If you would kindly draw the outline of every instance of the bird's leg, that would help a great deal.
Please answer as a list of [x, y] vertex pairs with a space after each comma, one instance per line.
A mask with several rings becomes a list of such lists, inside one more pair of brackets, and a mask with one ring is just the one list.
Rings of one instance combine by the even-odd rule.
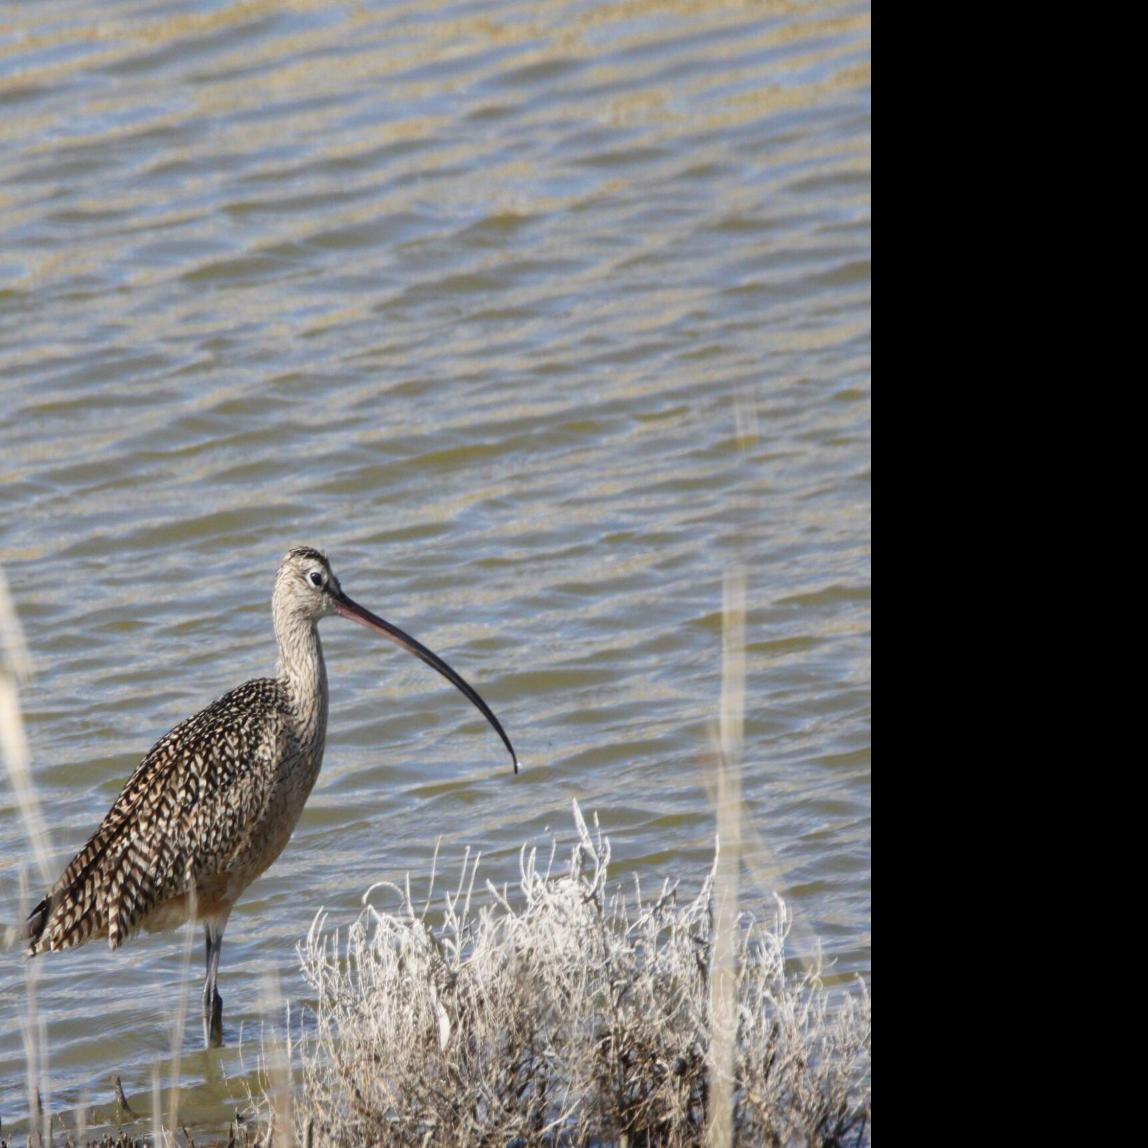
[[206, 950], [206, 973], [203, 997], [203, 1018], [205, 1047], [221, 1047], [223, 1043], [222, 1034], [222, 1000], [217, 987], [217, 980], [223, 931], [223, 925], [208, 920], [205, 924]]

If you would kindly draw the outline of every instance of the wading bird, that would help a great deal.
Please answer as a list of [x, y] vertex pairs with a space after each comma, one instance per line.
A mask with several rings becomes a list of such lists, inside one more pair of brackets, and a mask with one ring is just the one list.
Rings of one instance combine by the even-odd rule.
[[276, 859], [292, 833], [322, 765], [328, 712], [327, 676], [317, 626], [321, 618], [334, 613], [366, 626], [423, 660], [454, 684], [483, 714], [508, 748], [517, 773], [518, 761], [506, 732], [479, 694], [442, 659], [401, 630], [358, 605], [344, 593], [324, 554], [308, 546], [289, 551], [277, 572], [271, 607], [280, 656], [276, 677], [249, 681], [171, 729], [140, 762], [98, 829], [27, 919], [28, 955], [70, 948], [104, 936], [114, 951], [141, 928], [153, 931], [173, 928], [191, 920], [203, 923], [206, 937], [206, 974], [203, 998], [204, 1039], [208, 1046], [222, 1045], [222, 1003], [217, 984], [222, 935], [231, 909], [246, 887]]

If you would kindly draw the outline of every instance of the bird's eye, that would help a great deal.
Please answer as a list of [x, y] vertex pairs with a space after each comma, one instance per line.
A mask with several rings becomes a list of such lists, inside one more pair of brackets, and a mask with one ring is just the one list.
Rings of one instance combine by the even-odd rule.
[[321, 573], [317, 572], [312, 572], [309, 577], [312, 585], [316, 587], [321, 587], [323, 584], [323, 577]]

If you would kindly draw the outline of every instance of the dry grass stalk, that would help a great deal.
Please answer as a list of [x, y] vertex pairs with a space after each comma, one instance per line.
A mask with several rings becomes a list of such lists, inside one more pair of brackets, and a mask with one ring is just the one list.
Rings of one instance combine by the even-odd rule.
[[54, 876], [48, 832], [31, 775], [30, 758], [19, 698], [19, 684], [31, 674], [31, 662], [15, 608], [9, 593], [4, 573], [0, 569], [0, 755], [5, 763], [8, 782], [24, 823], [28, 843], [36, 863], [41, 883], [49, 883]]
[[[668, 1148], [706, 1144], [712, 1115], [710, 1047], [714, 1027], [709, 987], [714, 911], [714, 873], [709, 874], [698, 897], [681, 904], [668, 881], [653, 900], [607, 887], [609, 844], [598, 830], [592, 835], [575, 803], [578, 839], [564, 875], [554, 873], [554, 851], [542, 869], [535, 849], [521, 851], [519, 896], [487, 886], [492, 903], [476, 911], [470, 906], [479, 861], [466, 862], [458, 887], [444, 898], [442, 925], [434, 929], [407, 889], [397, 889], [400, 911], [384, 914], [369, 905], [343, 939], [319, 914], [300, 950], [304, 972], [317, 998], [316, 1011], [295, 1045], [301, 1077], [295, 1117], [300, 1141], [310, 1128], [316, 1145], [664, 1145]], [[782, 903], [770, 928], [743, 917], [732, 934], [733, 1033], [728, 1097], [731, 1144], [842, 1145], [865, 1139], [869, 1107], [870, 1005], [864, 990], [832, 1002], [814, 975], [789, 976], [783, 954], [789, 921]]]
[[[30, 758], [19, 698], [19, 685], [30, 673], [31, 663], [4, 575], [0, 569], [0, 756], [14, 800], [23, 820], [30, 849], [36, 861], [41, 879], [52, 873], [48, 836], [31, 775]], [[40, 970], [29, 963], [25, 969], [25, 1006], [20, 1020], [25, 1052], [27, 1098], [30, 1112], [35, 1113], [34, 1134], [44, 1143], [50, 1142], [52, 1112], [51, 1089], [46, 1036], [43, 1019], [38, 1014], [36, 989]], [[22, 934], [17, 926], [5, 930], [0, 949], [12, 949], [22, 944]], [[27, 875], [21, 870], [21, 899], [27, 904]]]
[[278, 1148], [296, 1148], [294, 1100], [294, 1087], [291, 1064], [290, 1027], [290, 1005], [284, 1002], [277, 980], [272, 974], [267, 974], [264, 979], [260, 996], [260, 1010], [265, 1018], [281, 1015], [286, 1008], [286, 1029], [282, 1037], [273, 1031], [269, 1032], [266, 1023], [262, 1028], [262, 1045], [260, 1074], [264, 1097], [269, 1100], [268, 1108], [270, 1120], [266, 1133], [267, 1143]]
[[745, 580], [741, 567], [728, 570], [724, 583], [722, 689], [719, 729], [715, 754], [716, 790], [715, 801], [720, 851], [715, 864], [713, 895], [713, 933], [710, 957], [708, 1069], [710, 1119], [708, 1135], [709, 1148], [728, 1148], [732, 1146], [737, 1032], [736, 1017], [736, 956], [739, 865], [742, 857], [740, 768], [744, 723], [745, 654], [744, 650]]

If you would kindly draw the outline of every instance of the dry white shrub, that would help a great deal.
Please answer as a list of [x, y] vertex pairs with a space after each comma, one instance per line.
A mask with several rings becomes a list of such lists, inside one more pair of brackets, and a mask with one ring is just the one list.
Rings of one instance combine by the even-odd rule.
[[296, 1114], [299, 1142], [321, 1145], [704, 1145], [708, 1118], [707, 1049], [711, 1039], [734, 1039], [733, 1142], [744, 1145], [841, 1145], [867, 1142], [869, 1129], [871, 1007], [864, 987], [830, 996], [813, 970], [790, 974], [783, 952], [789, 923], [783, 903], [768, 929], [742, 916], [736, 947], [736, 1033], [713, 1034], [708, 983], [713, 923], [712, 873], [695, 899], [679, 905], [675, 885], [665, 884], [654, 899], [607, 889], [609, 841], [588, 829], [575, 803], [578, 838], [566, 874], [554, 876], [554, 850], [543, 872], [535, 850], [522, 849], [520, 899], [487, 884], [492, 903], [476, 910], [471, 905], [478, 864], [467, 856], [457, 890], [446, 896], [438, 927], [428, 922], [430, 899], [417, 910], [408, 889], [398, 890], [403, 908], [395, 916], [368, 907], [342, 940], [320, 913], [299, 953], [318, 1004], [294, 1047], [300, 1086]]

